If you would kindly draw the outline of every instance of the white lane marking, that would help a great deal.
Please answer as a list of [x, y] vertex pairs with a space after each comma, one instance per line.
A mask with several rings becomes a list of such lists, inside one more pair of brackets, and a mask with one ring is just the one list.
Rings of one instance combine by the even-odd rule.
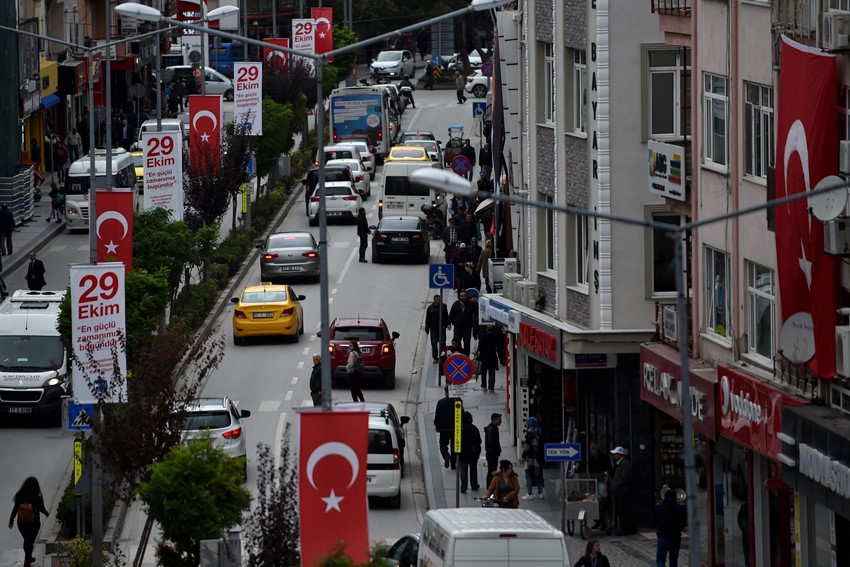
[[288, 401], [292, 399], [293, 392], [292, 390], [288, 390], [286, 394], [285, 399]]
[[67, 247], [66, 245], [54, 245], [49, 248], [48, 252], [52, 253], [55, 252], [60, 252], [64, 251]]
[[293, 376], [291, 382], [292, 385], [296, 385], [298, 381], [298, 377], [297, 376]]
[[334, 288], [330, 291], [330, 295], [331, 293], [332, 295], [337, 293], [338, 292], [338, 288]]
[[350, 246], [351, 245], [351, 241], [335, 241], [331, 246], [331, 247], [336, 248], [346, 248]]
[[305, 347], [302, 352], [303, 355], [309, 355], [310, 351], [310, 349], [309, 347]]
[[[315, 335], [310, 335], [308, 340], [312, 342], [313, 341], [317, 340], [318, 337]], [[302, 362], [301, 364], [303, 364]]]
[[274, 454], [275, 470], [278, 470], [280, 466], [280, 459], [282, 439], [286, 423], [286, 412], [280, 413], [275, 433], [273, 451], [274, 449]]
[[313, 404], [312, 400], [306, 400], [306, 399], [302, 401], [301, 406], [302, 407], [314, 407]]
[[[299, 369], [303, 369], [305, 364], [302, 360], [301, 362], [298, 362], [297, 367]], [[309, 351], [309, 349], [307, 349], [307, 353], [305, 353], [306, 355]]]
[[[339, 285], [344, 281], [344, 278], [354, 258], [356, 253], [358, 253], [358, 248], [352, 248], [348, 259], [345, 264], [343, 269], [340, 274], [339, 278], [336, 283]], [[332, 302], [332, 298], [330, 301]]]
[[281, 400], [266, 400], [261, 403], [258, 409], [259, 412], [275, 412], [279, 410], [281, 404]]
[[90, 249], [88, 245], [82, 245], [84, 246], [79, 246], [77, 249], [77, 251], [86, 251]]

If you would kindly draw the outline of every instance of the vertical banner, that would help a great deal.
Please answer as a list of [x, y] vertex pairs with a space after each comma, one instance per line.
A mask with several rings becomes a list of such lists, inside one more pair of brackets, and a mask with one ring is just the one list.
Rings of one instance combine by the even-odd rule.
[[333, 50], [333, 10], [331, 7], [312, 8], [311, 13], [314, 23], [314, 42], [316, 54], [322, 54]]
[[[778, 101], [776, 172], [776, 199], [812, 190], [821, 179], [837, 172], [836, 93], [836, 57], [792, 41], [783, 35], [781, 49], [781, 67]], [[837, 261], [824, 253], [824, 229], [822, 223], [808, 212], [807, 199], [775, 207], [775, 233], [778, 277], [783, 320], [794, 327], [799, 337], [814, 341], [815, 353], [809, 364], [811, 371], [820, 378], [834, 378], [836, 369], [835, 336], [837, 299], [836, 295]]]
[[244, 135], [257, 136], [262, 135], [262, 64], [254, 62], [234, 62], [234, 81], [235, 85], [234, 104], [234, 124], [237, 129], [241, 126], [245, 128]]
[[[313, 19], [292, 19], [292, 46], [295, 50], [310, 54], [315, 54], [315, 40], [314, 29], [315, 27]], [[313, 59], [301, 57], [301, 59], [308, 68], [312, 69], [314, 65]]]
[[171, 211], [170, 220], [175, 221], [183, 220], [183, 167], [182, 163], [183, 143], [182, 137], [179, 132], [157, 132], [143, 132], [142, 137], [144, 168], [144, 193], [143, 206], [145, 210], [156, 207], [161, 207]]
[[358, 564], [369, 560], [368, 503], [366, 488], [366, 475], [368, 440], [368, 413], [360, 411], [299, 412], [299, 505], [302, 563], [304, 567], [315, 565], [319, 557], [328, 555], [338, 542], [344, 541], [346, 554]]
[[[96, 403], [100, 401], [112, 403], [127, 401], [126, 380], [126, 355], [122, 343], [126, 336], [125, 305], [125, 269], [122, 264], [108, 262], [95, 265], [71, 265], [70, 270], [72, 343], [76, 360], [73, 372], [73, 388], [75, 397], [79, 403]], [[116, 377], [120, 377], [120, 387], [110, 384]]]
[[97, 217], [95, 225], [97, 240], [97, 262], [122, 262], [128, 271], [132, 271], [133, 214], [134, 208], [135, 192], [130, 189], [96, 190], [96, 209]]
[[[272, 68], [282, 70], [288, 65], [289, 54], [281, 51], [277, 51], [264, 46], [263, 53], [265, 62]], [[289, 39], [285, 38], [266, 38], [263, 42], [289, 48], [290, 44]]]
[[189, 95], [190, 129], [189, 141], [190, 147], [190, 175], [197, 177], [218, 173], [220, 169], [221, 157], [221, 113], [222, 103], [220, 95]]

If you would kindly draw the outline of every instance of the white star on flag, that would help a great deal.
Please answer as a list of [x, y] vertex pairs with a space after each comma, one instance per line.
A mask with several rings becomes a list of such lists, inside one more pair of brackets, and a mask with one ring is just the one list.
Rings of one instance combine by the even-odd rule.
[[210, 137], [208, 133], [203, 133], [201, 136], [201, 140], [204, 142], [208, 142]]
[[339, 504], [345, 497], [336, 496], [334, 490], [332, 489], [328, 497], [324, 497], [320, 498], [326, 503], [326, 508], [325, 513], [329, 512], [331, 509], [335, 509], [341, 512]]
[[319, 35], [320, 38], [323, 39], [326, 37], [326, 33], [324, 32], [320, 32]]
[[118, 252], [117, 251], [118, 244], [116, 244], [112, 241], [110, 241], [109, 244], [106, 244], [106, 250], [108, 254], [110, 253], [114, 254]]

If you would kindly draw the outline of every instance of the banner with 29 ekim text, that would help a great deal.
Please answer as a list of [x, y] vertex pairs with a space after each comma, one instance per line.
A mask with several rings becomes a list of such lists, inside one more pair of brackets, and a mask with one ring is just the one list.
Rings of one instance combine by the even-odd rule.
[[159, 207], [170, 210], [170, 221], [178, 221], [183, 219], [183, 171], [182, 156], [183, 152], [181, 135], [176, 132], [153, 132], [142, 133], [142, 143], [144, 155], [144, 210]]

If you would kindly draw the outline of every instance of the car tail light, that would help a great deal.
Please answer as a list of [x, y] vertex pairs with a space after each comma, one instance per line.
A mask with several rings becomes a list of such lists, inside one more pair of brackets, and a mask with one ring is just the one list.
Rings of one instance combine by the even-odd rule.
[[384, 345], [382, 350], [383, 354], [390, 354], [391, 350], [390, 345]]
[[278, 254], [274, 253], [267, 253], [263, 255], [263, 259], [266, 260], [271, 260], [277, 258], [278, 258]]
[[344, 197], [343, 196], [343, 200], [350, 201], [356, 201], [357, 197], [356, 195], [349, 195]]
[[468, 83], [472, 83], [474, 79], [473, 77], [468, 77], [467, 80]]
[[239, 310], [235, 310], [234, 315], [234, 317], [242, 319], [247, 319], [247, 317], [244, 311]]
[[317, 196], [312, 196], [310, 199], [311, 202], [319, 202], [320, 198]]
[[308, 258], [313, 258], [317, 257], [317, 253], [312, 251], [308, 251], [303, 253], [302, 256]]
[[369, 146], [369, 152], [374, 154], [375, 153], [375, 149], [374, 146]]
[[356, 177], [356, 181], [362, 181], [364, 177], [363, 175], [359, 175]]
[[400, 462], [399, 450], [397, 449], [393, 449], [393, 461], [392, 470], [399, 470], [401, 469]]
[[242, 428], [238, 428], [222, 433], [222, 436], [227, 439], [237, 439], [241, 436], [242, 432]]
[[413, 237], [413, 242], [417, 244], [420, 244], [424, 243], [425, 239], [424, 238], [421, 234], [418, 234]]
[[378, 130], [377, 137], [377, 138], [379, 141], [383, 139], [382, 130]]
[[335, 129], [333, 132], [333, 141], [336, 143], [338, 140], [338, 135]]
[[376, 232], [375, 235], [375, 240], [378, 241], [384, 241], [388, 238], [385, 235], [379, 232]]
[[293, 315], [295, 311], [295, 310], [294, 306], [290, 308], [284, 309], [282, 313], [281, 312], [281, 317], [287, 317]]

